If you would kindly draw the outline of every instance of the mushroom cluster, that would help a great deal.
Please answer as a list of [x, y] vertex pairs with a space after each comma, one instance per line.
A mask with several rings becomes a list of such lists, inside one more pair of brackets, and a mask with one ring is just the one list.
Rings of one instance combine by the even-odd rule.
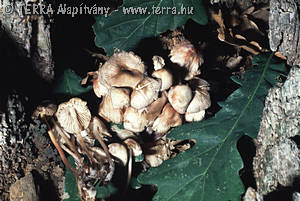
[[[203, 61], [191, 43], [180, 37], [169, 43], [171, 61], [186, 69], [187, 73], [180, 79], [174, 77], [175, 73], [170, 68], [166, 68], [164, 59], [159, 56], [153, 56], [153, 69], [147, 69], [140, 57], [131, 52], [116, 52], [110, 57], [106, 61], [96, 72], [89, 72], [93, 77], [93, 89], [96, 96], [100, 98], [100, 102], [97, 115], [93, 116], [87, 105], [86, 101], [76, 97], [62, 103], [58, 107], [52, 104], [38, 107], [34, 114], [35, 117], [40, 116], [45, 122], [49, 130], [48, 132], [64, 163], [75, 175], [81, 200], [95, 200], [96, 196], [95, 184], [99, 182], [106, 183], [111, 180], [115, 169], [116, 161], [128, 169], [127, 182], [130, 180], [132, 168], [132, 158], [137, 162], [142, 162], [148, 167], [157, 167], [176, 153], [192, 147], [189, 143], [185, 145], [181, 142], [171, 141], [165, 135], [173, 128], [181, 125], [185, 122], [200, 121], [204, 118], [206, 109], [210, 107], [209, 84], [204, 80], [196, 76], [200, 73], [199, 67]], [[67, 160], [64, 151], [74, 158], [75, 167], [71, 166]], [[141, 136], [141, 132], [152, 137], [153, 141], [147, 143]], [[116, 124], [106, 128], [109, 122], [123, 124], [124, 129], [120, 129]], [[181, 148], [176, 148], [177, 144]]]
[[[165, 63], [163, 58], [159, 56], [153, 56], [153, 64], [154, 68], [150, 77], [145, 66], [140, 57], [131, 52], [116, 52], [94, 73], [95, 77], [93, 84], [93, 88], [96, 96], [103, 99], [99, 106], [98, 114], [107, 121], [119, 124], [123, 123], [125, 129], [138, 133], [147, 130], [161, 135], [166, 134], [172, 127], [181, 126], [184, 120], [188, 122], [195, 121], [200, 121], [204, 118], [206, 109], [210, 107], [210, 97], [208, 91], [208, 83], [200, 78], [196, 77], [200, 72], [198, 69], [201, 63], [197, 54], [193, 54], [195, 51], [193, 46], [185, 40], [177, 43], [173, 47], [170, 54], [171, 60], [186, 68], [188, 72], [184, 79], [184, 83], [175, 83], [171, 69], [165, 68]], [[182, 51], [189, 55], [192, 54], [192, 61], [185, 58], [179, 62], [177, 58], [178, 51]], [[182, 50], [186, 47], [192, 50]]]

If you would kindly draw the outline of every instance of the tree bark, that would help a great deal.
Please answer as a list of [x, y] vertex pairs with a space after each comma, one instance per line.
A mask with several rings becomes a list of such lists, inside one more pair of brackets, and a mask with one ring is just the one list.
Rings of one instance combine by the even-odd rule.
[[[24, 57], [30, 58], [33, 64], [34, 69], [41, 78], [49, 82], [51, 82], [54, 78], [54, 64], [52, 58], [52, 47], [50, 37], [50, 23], [49, 23], [51, 16], [39, 15], [24, 15], [24, 8], [28, 5], [30, 1], [26, 0], [2, 0], [0, 3], [0, 16], [1, 28], [4, 29], [11, 38], [17, 45], [19, 49], [20, 54]], [[42, 5], [46, 5], [46, 1], [41, 1], [40, 4]]]
[[270, 47], [272, 51], [280, 51], [283, 55], [287, 57], [287, 63], [290, 65], [300, 65], [300, 28], [299, 13], [298, 11], [300, 7], [297, 4], [297, 0], [270, 0], [270, 5], [269, 28], [269, 41]]

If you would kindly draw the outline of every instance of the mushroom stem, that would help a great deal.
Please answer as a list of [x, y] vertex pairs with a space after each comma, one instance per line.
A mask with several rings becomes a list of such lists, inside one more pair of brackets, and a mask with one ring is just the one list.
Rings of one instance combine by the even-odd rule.
[[128, 167], [127, 165], [128, 169], [127, 176], [127, 180], [123, 193], [124, 197], [126, 193], [129, 185], [132, 173], [132, 163], [133, 151], [130, 147], [129, 149], [129, 154]]
[[68, 161], [61, 147], [58, 142], [57, 142], [53, 132], [52, 131], [50, 126], [44, 114], [40, 114], [40, 115], [42, 119], [46, 124], [48, 128], [48, 133], [52, 142], [58, 151], [61, 158], [63, 162], [70, 170], [75, 176], [77, 178], [78, 178], [78, 174], [77, 173], [72, 167]]
[[[82, 148], [82, 149], [86, 154], [91, 163], [95, 162], [94, 161], [94, 160], [90, 153], [89, 154], [89, 150], [88, 150], [86, 145], [84, 141], [82, 135], [81, 137], [81, 133], [79, 133], [78, 135], [77, 133], [77, 138], [81, 148]], [[83, 132], [87, 132], [84, 130], [80, 131]]]
[[80, 158], [77, 157], [76, 154], [75, 154], [68, 148], [63, 144], [60, 144], [60, 145], [64, 151], [65, 151], [74, 158], [77, 163], [80, 163]]
[[95, 138], [98, 140], [104, 151], [107, 156], [109, 163], [110, 167], [110, 171], [113, 172], [114, 172], [114, 167], [115, 169], [114, 162], [112, 160], [112, 159], [109, 152], [108, 148], [102, 139], [102, 137], [98, 134], [100, 133], [94, 133]]
[[75, 155], [77, 156], [75, 157], [80, 159], [81, 157], [77, 150], [75, 146], [71, 141], [65, 134], [62, 130], [60, 126], [61, 125], [59, 125], [51, 118], [52, 123], [56, 126], [53, 128], [57, 128], [56, 130], [59, 134], [65, 141], [72, 151], [74, 156]]

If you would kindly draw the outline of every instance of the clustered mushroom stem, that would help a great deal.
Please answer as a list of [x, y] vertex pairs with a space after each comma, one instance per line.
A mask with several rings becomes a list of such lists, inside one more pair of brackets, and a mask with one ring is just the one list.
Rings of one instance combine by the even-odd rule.
[[125, 197], [125, 195], [126, 193], [130, 182], [132, 171], [132, 160], [133, 152], [131, 148], [129, 148], [129, 158], [127, 166], [128, 168], [127, 177], [127, 181], [124, 189], [122, 193]]
[[94, 134], [94, 135], [99, 142], [102, 147], [104, 151], [107, 156], [110, 166], [111, 171], [113, 172], [114, 170], [114, 162], [113, 162], [109, 152], [108, 148], [102, 139], [102, 137], [97, 133]]
[[75, 176], [77, 179], [78, 175], [77, 172], [74, 170], [68, 161], [61, 147], [56, 140], [56, 139], [47, 120], [45, 114], [40, 114], [41, 118], [46, 124], [48, 129], [48, 133], [52, 142], [58, 151], [61, 158], [63, 162], [70, 170]]
[[61, 147], [56, 140], [56, 139], [52, 131], [51, 132], [51, 128], [49, 124], [48, 123], [48, 122], [43, 114], [42, 113], [41, 117], [46, 124], [48, 128], [48, 133], [52, 142], [58, 151], [64, 164], [66, 165], [75, 176], [77, 179], [78, 175], [77, 172], [74, 170], [68, 161]]
[[72, 151], [74, 156], [75, 155], [77, 156], [75, 157], [80, 159], [80, 155], [77, 150], [75, 146], [65, 134], [62, 130], [60, 126], [61, 125], [58, 125], [51, 117], [51, 120], [55, 127], [53, 128], [57, 128], [56, 130], [59, 134], [65, 141]]
[[64, 151], [65, 151], [74, 158], [77, 163], [80, 163], [80, 158], [79, 158], [68, 148], [63, 144], [60, 144], [60, 145]]
[[[90, 153], [89, 154], [89, 150], [88, 150], [86, 145], [81, 135], [81, 133], [77, 134], [77, 135], [80, 146], [84, 152], [85, 152], [91, 163], [95, 162], [94, 161], [94, 160]], [[82, 131], [80, 132], [87, 132], [84, 130]]]

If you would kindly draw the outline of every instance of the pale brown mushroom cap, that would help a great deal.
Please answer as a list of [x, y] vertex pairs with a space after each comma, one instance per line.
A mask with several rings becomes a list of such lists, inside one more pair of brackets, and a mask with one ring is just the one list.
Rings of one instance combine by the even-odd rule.
[[203, 110], [205, 110], [210, 107], [211, 103], [210, 97], [209, 93], [205, 90], [196, 89], [195, 94], [193, 98], [188, 107], [186, 112], [189, 113], [194, 113], [199, 112]]
[[123, 119], [123, 110], [121, 109], [117, 109], [113, 108], [111, 97], [107, 95], [108, 96], [103, 97], [103, 99], [99, 106], [98, 113], [99, 115], [107, 121], [109, 122], [111, 121], [115, 123], [122, 123]]
[[32, 118], [38, 118], [39, 115], [52, 116], [54, 115], [57, 110], [57, 106], [54, 104], [49, 104], [45, 106], [38, 106], [34, 111], [32, 115]]
[[188, 73], [185, 78], [185, 80], [189, 80], [196, 76], [200, 74], [199, 66], [203, 63], [203, 59], [201, 55], [197, 53], [196, 49], [194, 47], [190, 42], [186, 40], [182, 40], [176, 44], [171, 48], [170, 56], [170, 60], [174, 63], [178, 64], [179, 66], [187, 68], [188, 72]]
[[205, 115], [205, 110], [201, 110], [201, 111], [194, 113], [185, 113], [185, 119], [187, 122], [200, 121], [204, 119]]
[[167, 102], [167, 96], [166, 92], [163, 92], [161, 96], [156, 100], [146, 107], [146, 111], [143, 112], [146, 114], [146, 118], [148, 121], [148, 125], [146, 126], [151, 126], [156, 118], [160, 115], [163, 108]]
[[124, 128], [130, 131], [135, 132], [142, 132], [145, 128], [146, 127], [148, 122], [144, 113], [140, 112], [136, 109], [132, 107], [128, 107], [125, 112], [124, 115], [124, 123], [123, 121]]
[[162, 57], [158, 56], [153, 56], [153, 59], [152, 57], [154, 68], [155, 70], [159, 70], [163, 68], [165, 64], [164, 59]]
[[115, 109], [121, 109], [125, 107], [129, 106], [130, 100], [130, 90], [125, 88], [120, 88], [112, 87], [111, 92], [110, 90], [110, 95], [112, 100], [112, 104]]
[[70, 133], [76, 134], [81, 132], [81, 131], [86, 129], [88, 127], [91, 120], [91, 114], [87, 106], [87, 102], [84, 101], [79, 98], [72, 98], [67, 102], [60, 104], [56, 113], [56, 116], [59, 123], [64, 129], [66, 131]]
[[177, 85], [173, 87], [172, 86], [168, 93], [168, 99], [172, 106], [178, 113], [183, 114], [185, 113], [187, 108], [189, 104], [192, 99], [192, 91], [190, 87], [186, 85]]
[[99, 68], [98, 73], [98, 80], [100, 83], [103, 82], [107, 83], [109, 86], [124, 87], [129, 87], [134, 88], [144, 77], [145, 70], [146, 68], [144, 64], [141, 60], [141, 58], [135, 55], [131, 52], [117, 52], [109, 58], [109, 60], [105, 62], [105, 64]]
[[157, 70], [152, 73], [152, 77], [154, 77], [160, 79], [162, 83], [161, 86], [160, 91], [163, 91], [168, 89], [172, 86], [173, 82], [173, 77], [171, 73], [167, 70], [164, 67], [163, 69]]
[[93, 116], [91, 121], [90, 122], [89, 127], [88, 127], [91, 133], [96, 134], [94, 133], [102, 134], [108, 137], [112, 137], [110, 133], [108, 131], [105, 125], [98, 117], [94, 116]]
[[152, 130], [153, 129], [156, 133], [161, 134], [163, 134], [167, 132], [170, 128], [182, 125], [182, 120], [180, 114], [177, 112], [175, 110], [171, 105], [170, 103], [167, 103], [164, 107], [162, 112], [156, 119], [153, 124]]
[[157, 99], [161, 85], [161, 81], [160, 80], [156, 80], [152, 78], [148, 77], [144, 77], [146, 78], [142, 80], [133, 91], [131, 95], [131, 98], [130, 105], [134, 108], [139, 110], [144, 108], [150, 104], [155, 100]]
[[117, 143], [112, 143], [108, 145], [109, 153], [113, 156], [121, 161], [124, 166], [127, 164], [128, 159], [128, 155], [126, 147], [124, 145]]
[[126, 139], [124, 142], [127, 146], [127, 148], [132, 150], [133, 151], [133, 155], [135, 156], [139, 156], [143, 153], [142, 150], [142, 149], [139, 143], [138, 144], [135, 140], [128, 138], [130, 139]]
[[165, 140], [159, 139], [161, 140], [156, 141], [152, 146], [148, 148], [147, 152], [145, 154], [145, 161], [152, 167], [156, 167], [162, 164], [163, 162], [164, 161], [169, 159], [171, 154], [169, 147]]
[[131, 131], [125, 129], [121, 129], [116, 125], [112, 125], [111, 128], [111, 130], [115, 132], [118, 137], [122, 140], [125, 140], [129, 138], [137, 139], [138, 137], [136, 134]]
[[99, 98], [108, 94], [110, 88], [109, 85], [108, 87], [106, 83], [102, 83], [97, 79], [96, 78], [93, 82], [93, 88], [95, 95]]

